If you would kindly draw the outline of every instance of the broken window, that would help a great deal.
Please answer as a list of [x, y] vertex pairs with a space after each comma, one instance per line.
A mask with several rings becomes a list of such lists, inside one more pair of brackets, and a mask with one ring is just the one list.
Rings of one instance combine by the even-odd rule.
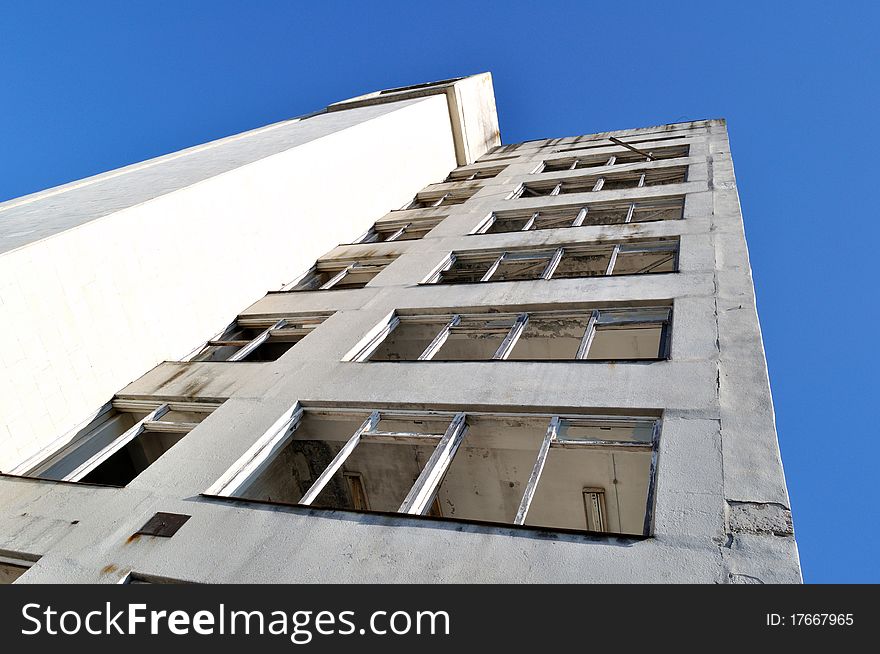
[[607, 272], [615, 248], [602, 248], [600, 249], [584, 249], [568, 251], [563, 250], [563, 256], [552, 276], [557, 279], [562, 278], [571, 278], [597, 276], [604, 276]]
[[[650, 507], [653, 497], [656, 445], [659, 428], [658, 422], [644, 419], [597, 420], [586, 418], [553, 417], [550, 422], [529, 477], [515, 520], [517, 524], [535, 525], [626, 534], [650, 534]], [[580, 511], [575, 513], [575, 493]]]
[[390, 409], [362, 410], [295, 406], [277, 421], [206, 494], [216, 496], [335, 509], [375, 511], [616, 534], [650, 535], [659, 423], [657, 418], [633, 417], [397, 410]]
[[106, 405], [85, 425], [64, 436], [53, 444], [51, 453], [44, 452], [14, 469], [11, 474], [46, 479], [125, 486], [177, 443], [220, 405], [215, 403], [141, 401], [117, 399]]
[[510, 199], [543, 196], [553, 196], [562, 194], [594, 192], [609, 190], [631, 189], [651, 186], [682, 183], [686, 181], [687, 166], [679, 167], [655, 168], [642, 171], [622, 172], [616, 173], [612, 172], [602, 175], [596, 175], [585, 177], [576, 177], [559, 180], [551, 180], [522, 184], [510, 197]]
[[625, 150], [610, 154], [569, 157], [544, 161], [536, 172], [537, 173], [566, 171], [594, 167], [619, 165], [677, 158], [688, 156], [689, 146], [677, 146], [679, 147], [651, 148], [644, 150], [645, 154], [638, 153]]
[[423, 283], [455, 284], [502, 281], [518, 281], [675, 272], [678, 265], [678, 240], [659, 240], [651, 241], [564, 246], [552, 249], [451, 253]]
[[395, 259], [397, 255], [390, 257], [378, 257], [351, 262], [346, 262], [335, 260], [327, 260], [319, 261], [304, 275], [283, 287], [281, 292], [294, 291], [334, 290], [363, 288], [390, 263]]
[[494, 212], [474, 230], [473, 234], [485, 234], [585, 226], [636, 223], [666, 220], [677, 220], [683, 217], [684, 197], [650, 199], [636, 202], [625, 202], [582, 205], [573, 205], [536, 210], [523, 211], [519, 210]]
[[667, 307], [614, 308], [463, 314], [409, 314], [395, 311], [361, 343], [350, 352], [347, 358], [354, 361], [477, 361], [503, 360], [570, 361], [583, 360], [606, 361], [650, 361], [666, 359], [669, 354], [671, 309]]
[[486, 360], [504, 357], [503, 352], [510, 348], [511, 342], [509, 335], [515, 327], [519, 330], [519, 322], [524, 319], [519, 316], [498, 317], [494, 316], [454, 316], [451, 320], [443, 326], [438, 335], [429, 345], [419, 358], [423, 360], [448, 361], [463, 361]]
[[275, 361], [324, 321], [330, 314], [323, 313], [288, 317], [279, 319], [271, 318], [253, 318], [241, 317], [220, 334], [206, 343], [199, 351], [184, 360], [190, 361], [213, 362], [220, 361], [235, 362], [239, 361], [256, 362]]
[[365, 234], [356, 240], [355, 243], [367, 243], [401, 241], [417, 240], [422, 238], [442, 221], [446, 216], [437, 217], [407, 221], [384, 221], [378, 222]]
[[253, 471], [233, 480], [233, 488], [221, 493], [241, 498], [308, 505], [313, 507], [394, 512], [409, 500], [410, 489], [419, 478], [444, 435], [461, 429], [462, 420], [445, 416], [435, 417], [428, 415], [415, 420], [402, 419], [391, 412], [372, 412], [367, 414], [313, 411], [305, 412], [299, 409], [273, 433], [271, 448], [274, 452]]
[[424, 191], [419, 193], [404, 209], [409, 209], [426, 208], [444, 206], [450, 206], [464, 203], [478, 191], [481, 187], [472, 185], [460, 188], [446, 190]]

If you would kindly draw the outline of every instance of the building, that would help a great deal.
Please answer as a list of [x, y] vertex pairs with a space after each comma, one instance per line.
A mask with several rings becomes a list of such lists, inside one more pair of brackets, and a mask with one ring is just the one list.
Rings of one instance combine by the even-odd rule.
[[0, 258], [4, 343], [18, 342], [19, 358], [4, 348], [6, 417], [0, 483], [0, 551], [5, 576], [25, 582], [797, 582], [801, 579], [725, 121], [708, 120], [500, 146], [490, 77], [486, 74], [364, 95], [303, 117], [0, 205], [5, 252]]

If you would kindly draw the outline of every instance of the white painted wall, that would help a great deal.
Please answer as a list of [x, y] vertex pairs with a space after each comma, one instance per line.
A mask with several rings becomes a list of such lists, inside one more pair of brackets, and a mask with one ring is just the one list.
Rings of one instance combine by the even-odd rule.
[[[249, 137], [239, 138], [234, 146], [200, 151], [185, 165], [203, 170], [214, 166], [223, 172], [142, 202], [138, 194], [144, 187], [155, 188], [174, 161], [163, 162], [149, 170], [154, 182], [126, 174], [113, 177], [111, 189], [76, 203], [74, 193], [83, 198], [82, 185], [71, 185], [71, 190], [45, 192], [24, 203], [25, 220], [39, 226], [42, 210], [49, 220], [65, 221], [64, 205], [81, 216], [100, 216], [0, 255], [0, 470], [7, 470], [79, 423], [123, 386], [162, 361], [178, 359], [221, 328], [270, 288], [277, 288], [309, 267], [318, 256], [364, 230], [388, 211], [402, 205], [426, 184], [440, 180], [457, 164], [447, 103], [442, 94], [375, 107], [356, 108], [285, 125], [285, 133], [306, 130], [298, 145], [235, 167], [237, 158], [248, 160]], [[265, 140], [265, 130], [256, 130], [251, 138]], [[13, 201], [20, 216], [23, 202]], [[106, 215], [107, 202], [116, 203]]]

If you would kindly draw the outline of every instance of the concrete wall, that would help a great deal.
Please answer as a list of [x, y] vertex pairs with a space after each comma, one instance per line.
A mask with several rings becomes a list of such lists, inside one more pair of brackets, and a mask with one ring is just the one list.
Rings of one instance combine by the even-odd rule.
[[[269, 289], [278, 288], [308, 268], [320, 254], [366, 230], [376, 218], [406, 203], [422, 186], [440, 179], [456, 164], [456, 137], [444, 95], [427, 95], [294, 119], [22, 198], [0, 205], [0, 423], [0, 470], [8, 470], [81, 422], [117, 390], [163, 360], [178, 359], [225, 326], [241, 310]], [[473, 96], [477, 113], [488, 102]], [[496, 143], [487, 141], [477, 155]]]
[[[775, 428], [732, 163], [723, 120], [615, 133], [635, 137], [681, 135], [691, 147], [688, 182], [669, 186], [540, 198], [504, 199], [522, 181], [588, 174], [597, 170], [530, 175], [532, 169], [557, 148], [575, 146], [575, 139], [532, 142], [484, 158], [517, 156], [497, 178], [485, 180], [475, 197], [448, 210], [448, 217], [421, 241], [344, 246], [330, 254], [400, 254], [364, 289], [268, 294], [244, 312], [255, 315], [330, 310], [336, 313], [276, 362], [261, 364], [166, 364], [121, 390], [121, 396], [212, 398], [228, 393], [227, 402], [123, 490], [10, 478], [0, 480], [0, 550], [42, 557], [20, 582], [74, 581], [115, 583], [130, 571], [184, 580], [255, 582], [679, 582], [734, 583], [798, 582], [800, 572]], [[653, 535], [642, 541], [402, 517], [262, 505], [201, 497], [295, 401], [348, 405], [490, 410], [662, 412]], [[650, 363], [488, 362], [353, 363], [341, 360], [392, 309], [598, 304], [619, 301], [671, 301], [674, 309], [670, 360]], [[451, 251], [679, 235], [681, 242], [680, 272], [660, 275], [433, 286], [417, 284]], [[493, 210], [671, 195], [686, 194], [684, 220], [477, 236], [467, 235]], [[128, 539], [157, 510], [193, 516], [174, 537]], [[638, 166], [660, 167], [674, 164], [662, 161]]]

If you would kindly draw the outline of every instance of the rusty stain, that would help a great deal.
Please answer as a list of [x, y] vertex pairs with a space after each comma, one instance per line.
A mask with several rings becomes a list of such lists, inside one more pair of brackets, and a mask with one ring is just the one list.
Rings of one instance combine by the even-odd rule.
[[109, 574], [117, 570], [119, 568], [114, 564], [109, 564], [107, 565], [101, 569], [101, 574]]
[[129, 544], [135, 542], [140, 539], [141, 535], [137, 533], [135, 533], [128, 537], [125, 544]]

